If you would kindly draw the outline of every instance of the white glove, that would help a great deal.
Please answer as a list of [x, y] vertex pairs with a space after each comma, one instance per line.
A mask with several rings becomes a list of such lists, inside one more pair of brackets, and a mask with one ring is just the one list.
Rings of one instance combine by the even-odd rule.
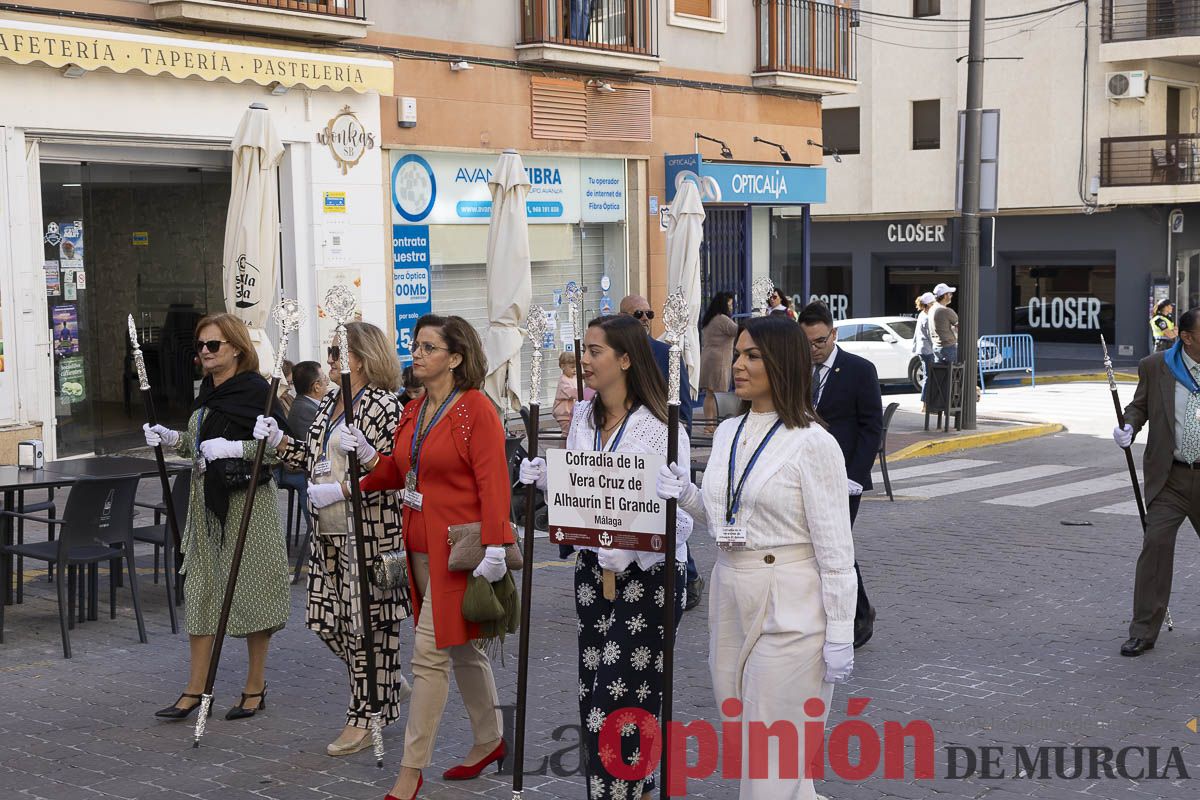
[[223, 438], [217, 438], [204, 441], [200, 446], [201, 453], [207, 462], [227, 458], [244, 458], [244, 450], [241, 442], [228, 440]]
[[484, 578], [490, 583], [494, 583], [504, 577], [507, 571], [504, 546], [487, 546], [483, 559], [474, 571], [473, 575]]
[[277, 422], [273, 417], [265, 417], [261, 415], [257, 417], [253, 432], [253, 437], [257, 440], [266, 440], [269, 445], [273, 448], [278, 448], [283, 439], [284, 435]]
[[842, 683], [849, 679], [853, 671], [854, 661], [854, 654], [853, 643], [837, 643], [826, 641], [823, 648], [823, 657], [826, 664], [825, 682], [833, 684]]
[[309, 483], [307, 489], [309, 501], [315, 509], [321, 509], [345, 500], [341, 483], [329, 483], [317, 484]]
[[375, 448], [369, 443], [361, 430], [353, 426], [349, 426], [344, 429], [340, 438], [340, 449], [345, 453], [356, 453], [358, 462], [362, 464], [370, 463], [377, 455]]
[[1121, 448], [1126, 449], [1130, 447], [1133, 440], [1134, 432], [1131, 425], [1127, 424], [1123, 427], [1114, 427], [1112, 434], [1115, 443]]
[[602, 569], [617, 573], [623, 573], [636, 559], [636, 553], [632, 551], [603, 548], [598, 551], [597, 557], [599, 565]]
[[691, 502], [699, 490], [691, 481], [687, 469], [677, 464], [674, 463], [660, 467], [656, 483], [656, 492], [659, 498], [664, 500], [675, 499], [684, 504]]
[[848, 479], [848, 490], [850, 496], [858, 496], [862, 494], [864, 489], [863, 485], [851, 479]]
[[180, 433], [157, 424], [152, 427], [148, 424], [143, 424], [143, 430], [147, 446], [152, 447], [164, 446], [169, 447], [173, 447], [177, 445], [180, 439]]
[[519, 481], [525, 485], [534, 485], [540, 490], [545, 491], [547, 487], [547, 465], [543, 458], [539, 457], [532, 460], [526, 459], [522, 460], [519, 471]]

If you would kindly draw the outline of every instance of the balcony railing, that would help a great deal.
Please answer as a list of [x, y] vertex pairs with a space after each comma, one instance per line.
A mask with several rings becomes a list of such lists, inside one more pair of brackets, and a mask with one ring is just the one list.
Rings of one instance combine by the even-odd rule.
[[1200, 35], [1200, 3], [1195, 0], [1104, 0], [1102, 11], [1102, 40], [1106, 43]]
[[658, 56], [658, 0], [521, 0], [522, 28], [522, 44], [555, 44], [650, 56]]
[[220, 0], [226, 3], [281, 10], [316, 14], [357, 19], [366, 19], [366, 0]]
[[854, 28], [857, 22], [856, 11], [817, 0], [753, 0], [756, 8], [758, 53], [756, 73], [770, 72], [791, 73], [856, 81], [856, 38]]
[[1101, 139], [1101, 187], [1200, 184], [1200, 135], [1185, 134], [1105, 138]]

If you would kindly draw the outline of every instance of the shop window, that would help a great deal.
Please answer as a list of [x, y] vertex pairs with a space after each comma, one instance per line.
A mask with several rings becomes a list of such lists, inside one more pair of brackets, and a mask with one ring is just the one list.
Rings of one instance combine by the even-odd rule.
[[912, 150], [935, 150], [940, 148], [940, 100], [913, 101], [912, 106]]
[[1112, 341], [1114, 337], [1115, 307], [1115, 267], [1111, 265], [1090, 266], [1064, 265], [1023, 265], [1013, 267], [1013, 296], [1012, 329], [1014, 333], [1030, 333], [1036, 341], [1094, 344], [1102, 334]]
[[728, 0], [668, 0], [668, 23], [674, 26], [691, 28], [716, 33], [724, 33], [726, 29], [726, 9]]
[[940, 0], [913, 0], [913, 17], [918, 18], [934, 16], [940, 15], [941, 11], [940, 6]]
[[822, 110], [822, 143], [827, 151], [834, 151], [841, 155], [860, 154], [860, 108], [831, 108]]

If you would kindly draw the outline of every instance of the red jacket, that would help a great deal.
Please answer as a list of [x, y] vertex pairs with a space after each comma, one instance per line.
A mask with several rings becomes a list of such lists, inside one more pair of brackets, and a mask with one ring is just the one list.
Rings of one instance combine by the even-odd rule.
[[[505, 434], [496, 410], [489, 399], [480, 391], [470, 390], [463, 394], [428, 433], [420, 455], [420, 491], [424, 497], [421, 512], [404, 506], [402, 514], [406, 547], [423, 530], [428, 552], [430, 571], [429, 587], [436, 644], [439, 649], [463, 644], [478, 636], [478, 626], [463, 619], [461, 609], [469, 572], [453, 572], [448, 569], [449, 546], [447, 528], [452, 525], [482, 521], [482, 540], [485, 546], [514, 543], [510, 520], [511, 487], [505, 451]], [[411, 464], [411, 447], [420, 411], [427, 397], [406, 405], [396, 430], [393, 454], [381, 457], [372, 472], [361, 480], [363, 491], [402, 489]], [[410, 588], [414, 602], [414, 623], [418, 621], [422, 604], [410, 576]]]

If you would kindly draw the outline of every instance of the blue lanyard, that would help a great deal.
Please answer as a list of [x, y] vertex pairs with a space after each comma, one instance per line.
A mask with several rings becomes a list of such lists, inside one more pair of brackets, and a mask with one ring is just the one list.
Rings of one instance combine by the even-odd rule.
[[624, 418], [620, 427], [617, 432], [609, 441], [607, 446], [602, 445], [601, 432], [598, 428], [594, 435], [594, 449], [601, 452], [610, 451], [615, 451], [621, 440], [630, 416], [634, 409], [631, 409]]
[[[321, 451], [322, 457], [326, 457], [328, 450], [328, 445], [332, 432], [336, 427], [345, 417], [345, 410], [338, 415], [337, 419], [327, 422]], [[351, 402], [351, 407], [356, 406], [367, 387], [365, 386], [356, 393]]]
[[428, 394], [422, 403], [417, 423], [417, 427], [413, 437], [410, 458], [411, 466], [410, 471], [415, 475], [419, 475], [419, 461], [424, 442], [430, 432], [459, 392], [454, 389], [437, 410], [431, 422], [422, 435], [422, 430], [424, 426], [425, 415], [428, 407]]
[[741, 498], [747, 479], [761, 454], [770, 440], [783, 423], [781, 419], [777, 420], [755, 449], [734, 491], [735, 467], [738, 441], [748, 418], [748, 414], [743, 416], [736, 433], [732, 444], [728, 468], [727, 503], [727, 524], [733, 525], [740, 505]]

